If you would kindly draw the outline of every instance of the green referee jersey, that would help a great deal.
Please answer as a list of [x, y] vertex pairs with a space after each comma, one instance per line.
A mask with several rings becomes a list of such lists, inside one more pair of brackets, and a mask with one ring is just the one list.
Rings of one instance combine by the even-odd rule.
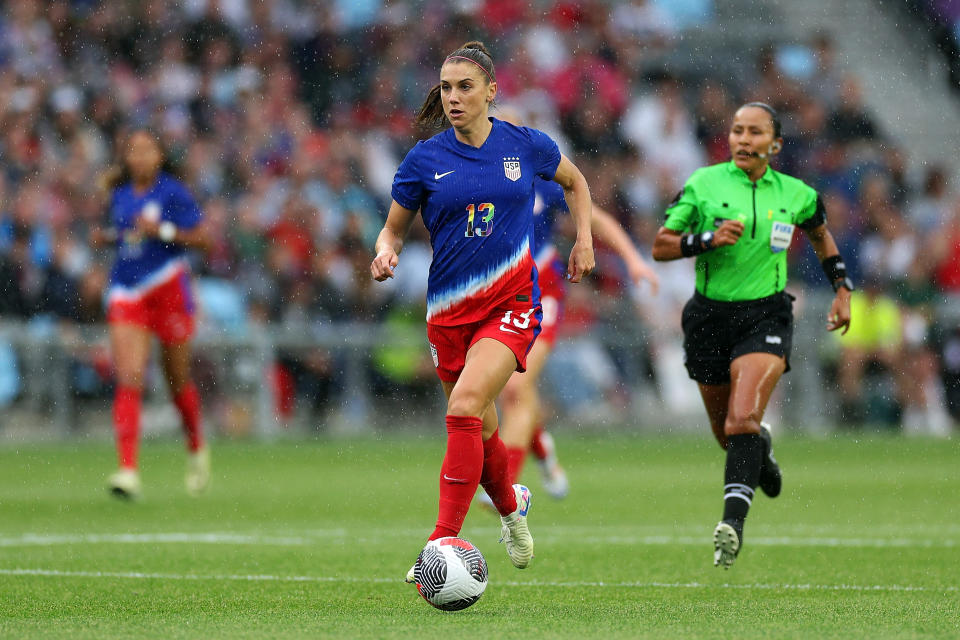
[[721, 301], [745, 301], [766, 297], [784, 290], [787, 278], [787, 251], [796, 226], [810, 230], [826, 222], [823, 205], [816, 191], [799, 180], [768, 168], [762, 177], [754, 184], [732, 161], [697, 169], [666, 212], [665, 228], [679, 232], [699, 233], [716, 230], [725, 219], [738, 219], [744, 224], [744, 232], [735, 245], [715, 248], [696, 257], [696, 290], [708, 298]]

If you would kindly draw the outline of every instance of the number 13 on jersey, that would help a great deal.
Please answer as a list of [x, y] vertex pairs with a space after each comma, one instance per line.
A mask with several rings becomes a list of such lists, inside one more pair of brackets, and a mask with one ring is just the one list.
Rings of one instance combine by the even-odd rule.
[[[479, 206], [471, 204], [466, 207], [468, 215], [465, 237], [485, 237], [491, 235], [495, 211], [493, 203], [481, 203]], [[479, 212], [481, 216], [479, 224], [475, 227], [474, 219], [477, 212]]]

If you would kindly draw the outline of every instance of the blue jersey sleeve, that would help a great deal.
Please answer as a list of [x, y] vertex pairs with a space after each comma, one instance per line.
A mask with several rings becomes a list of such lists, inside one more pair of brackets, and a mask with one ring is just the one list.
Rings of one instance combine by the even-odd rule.
[[535, 165], [534, 169], [536, 174], [546, 180], [552, 181], [556, 174], [556, 171], [560, 162], [561, 156], [558, 146], [549, 136], [540, 130], [523, 127], [530, 137], [533, 158]]
[[178, 228], [187, 229], [193, 229], [201, 222], [202, 213], [197, 203], [184, 185], [178, 181], [173, 181], [171, 185], [170, 198], [168, 202], [169, 209], [166, 213], [169, 218]]
[[392, 199], [405, 208], [415, 211], [421, 208], [424, 193], [422, 180], [416, 166], [416, 157], [422, 143], [418, 143], [415, 147], [408, 152], [398, 169], [395, 175], [391, 192]]

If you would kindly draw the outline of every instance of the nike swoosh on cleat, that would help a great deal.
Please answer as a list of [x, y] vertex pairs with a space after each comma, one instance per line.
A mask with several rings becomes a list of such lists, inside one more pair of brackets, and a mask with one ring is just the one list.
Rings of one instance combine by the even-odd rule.
[[499, 328], [501, 331], [508, 332], [515, 334], [520, 335], [520, 332], [506, 327], [504, 325], [500, 325]]
[[445, 176], [450, 174], [454, 172], [456, 170], [451, 170], [453, 171], [449, 171], [442, 174], [438, 173], [435, 172], [435, 180], [438, 180]]

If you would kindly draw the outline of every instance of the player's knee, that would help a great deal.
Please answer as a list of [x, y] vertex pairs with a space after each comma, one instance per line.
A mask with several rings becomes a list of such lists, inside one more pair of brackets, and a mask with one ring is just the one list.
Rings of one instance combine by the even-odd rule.
[[530, 391], [522, 376], [513, 375], [508, 382], [501, 393], [500, 398], [505, 405], [522, 403], [529, 400]]
[[726, 436], [760, 432], [760, 416], [755, 413], [757, 412], [747, 411], [742, 412], [734, 410], [730, 410], [724, 425], [724, 432]]
[[118, 386], [128, 388], [137, 389], [139, 390], [143, 388], [143, 374], [140, 372], [124, 372], [118, 370], [116, 374], [116, 382]]
[[447, 415], [482, 417], [491, 400], [476, 391], [471, 389], [463, 389], [455, 388], [448, 399]]

